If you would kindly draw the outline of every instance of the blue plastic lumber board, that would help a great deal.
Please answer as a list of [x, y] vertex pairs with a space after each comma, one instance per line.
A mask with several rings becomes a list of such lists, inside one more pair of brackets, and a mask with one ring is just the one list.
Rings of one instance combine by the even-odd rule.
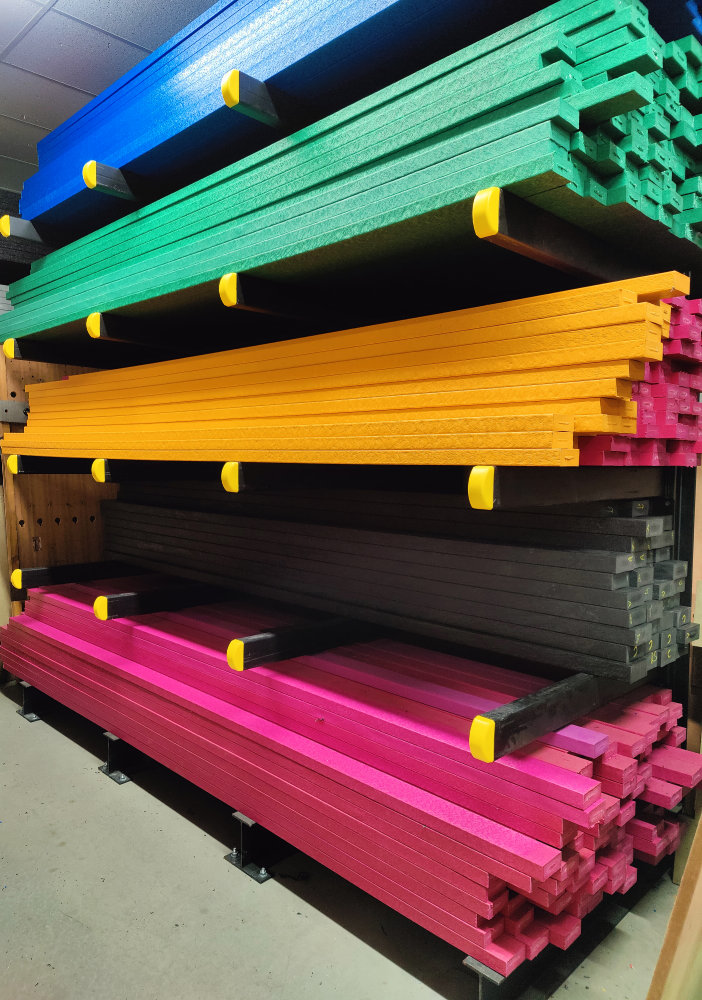
[[25, 184], [20, 205], [21, 216], [50, 225], [93, 228], [129, 209], [110, 197], [85, 190], [80, 173], [89, 158], [160, 179], [169, 191], [275, 139], [270, 129], [224, 107], [220, 90], [221, 75], [234, 67], [267, 81], [326, 114], [459, 47], [543, 6], [532, 1], [494, 4], [487, 0], [247, 0], [222, 0], [38, 143], [39, 169]]

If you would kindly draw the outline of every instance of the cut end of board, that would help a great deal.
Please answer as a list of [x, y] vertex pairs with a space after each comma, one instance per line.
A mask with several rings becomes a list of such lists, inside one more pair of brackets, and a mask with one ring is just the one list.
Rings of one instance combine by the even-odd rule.
[[221, 481], [225, 491], [232, 493], [238, 493], [240, 488], [239, 462], [228, 462], [223, 465], [221, 472]]
[[227, 648], [227, 662], [230, 668], [236, 671], [240, 672], [244, 670], [244, 643], [239, 639], [233, 639], [229, 644]]
[[494, 498], [495, 466], [474, 466], [470, 472], [468, 482], [468, 498], [470, 506], [474, 509], [489, 510], [494, 509]]
[[221, 300], [226, 307], [236, 307], [239, 303], [238, 275], [235, 271], [224, 275], [220, 280], [219, 285], [219, 293]]
[[99, 339], [102, 335], [102, 314], [99, 312], [91, 312], [86, 320], [86, 328], [89, 336], [94, 339]]
[[108, 598], [104, 595], [100, 595], [95, 600], [93, 606], [94, 613], [96, 618], [101, 621], [107, 621], [108, 617]]
[[97, 160], [89, 160], [84, 165], [82, 169], [82, 175], [85, 185], [90, 189], [95, 189], [97, 185]]
[[22, 570], [18, 568], [12, 571], [11, 575], [10, 580], [12, 587], [16, 590], [23, 590], [22, 579]]
[[9, 359], [15, 359], [15, 346], [16, 342], [14, 338], [9, 338], [3, 342], [3, 352], [5, 356]]
[[476, 236], [483, 239], [497, 235], [499, 231], [500, 208], [502, 193], [500, 187], [491, 187], [478, 192], [473, 200], [472, 215], [473, 226]]
[[101, 458], [93, 461], [91, 465], [91, 474], [94, 481], [98, 483], [106, 483], [106, 460]]
[[11, 236], [11, 220], [10, 215], [6, 214], [0, 217], [0, 233], [3, 237], [8, 238]]
[[221, 82], [221, 90], [223, 99], [226, 106], [230, 108], [235, 107], [240, 101], [240, 70], [234, 69], [224, 75]]
[[6, 465], [8, 472], [16, 476], [19, 472], [19, 456], [16, 454], [12, 454], [7, 457]]
[[486, 717], [478, 715], [474, 717], [471, 725], [469, 737], [469, 748], [472, 756], [478, 760], [489, 763], [494, 762], [495, 736], [495, 721]]

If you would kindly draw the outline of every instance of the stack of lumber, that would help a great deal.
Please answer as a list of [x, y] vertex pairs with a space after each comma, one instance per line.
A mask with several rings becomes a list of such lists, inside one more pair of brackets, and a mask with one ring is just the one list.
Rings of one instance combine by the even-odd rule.
[[395, 260], [414, 249], [426, 257], [427, 247], [456, 238], [465, 243], [472, 198], [487, 186], [498, 185], [627, 247], [638, 238], [652, 260], [674, 251], [676, 261], [697, 262], [700, 248], [696, 113], [699, 98], [700, 46], [692, 38], [665, 46], [650, 26], [643, 6], [626, 0], [563, 0], [502, 31], [490, 36], [48, 256], [13, 287], [14, 314], [0, 319], [0, 338], [25, 336], [84, 320], [90, 312], [124, 309], [137, 303], [199, 287], [204, 295], [215, 295], [214, 284], [226, 273], [250, 271], [286, 280], [336, 272], [359, 260], [369, 274], [383, 260]]
[[645, 362], [662, 361], [672, 307], [661, 300], [673, 289], [689, 289], [689, 279], [672, 272], [451, 312], [125, 369], [98, 372], [30, 388], [30, 416], [24, 434], [5, 437], [4, 453], [88, 458], [352, 464], [573, 466], [578, 463], [575, 436], [636, 433], [636, 406], [629, 400], [632, 380], [643, 377]]
[[[441, 505], [429, 513], [402, 507], [385, 498], [386, 531], [354, 528], [354, 498], [329, 525], [253, 515], [221, 514], [117, 501], [103, 503], [105, 558], [310, 607], [444, 640], [494, 655], [509, 656], [630, 681], [640, 680], [659, 663], [672, 662], [697, 634], [680, 599], [686, 587], [687, 563], [674, 560], [671, 516], [617, 516], [604, 510], [598, 515], [466, 511], [464, 517], [445, 518]], [[324, 518], [323, 500], [317, 513]]]
[[10, 311], [13, 308], [8, 296], [9, 286], [5, 284], [0, 284], [0, 314]]
[[702, 448], [702, 425], [699, 419], [702, 409], [699, 399], [702, 388], [702, 301], [675, 297], [668, 300], [672, 311], [669, 337], [663, 344], [663, 361], [645, 363], [643, 380], [632, 383], [632, 396], [637, 408], [637, 430], [635, 436], [600, 435], [580, 440], [580, 465], [606, 465], [697, 466]]
[[33, 590], [24, 615], [11, 619], [2, 636], [5, 665], [15, 674], [88, 717], [223, 800], [392, 907], [496, 971], [506, 975], [550, 943], [565, 949], [579, 936], [582, 917], [596, 907], [605, 894], [628, 890], [636, 881], [635, 852], [651, 862], [674, 847], [683, 825], [665, 812], [702, 779], [700, 756], [679, 749], [681, 705], [672, 703], [670, 692], [645, 687], [568, 727], [577, 754], [540, 741], [489, 766], [471, 758], [467, 741], [471, 718], [487, 704], [504, 703], [547, 682], [540, 679], [387, 640], [364, 643], [234, 674], [227, 665], [225, 651], [231, 638], [260, 630], [272, 618], [265, 606], [224, 604], [100, 623], [93, 617], [92, 602], [105, 588], [101, 582]]
[[232, 0], [220, 0], [40, 141], [38, 147], [39, 170], [25, 182], [20, 205], [22, 217], [45, 224], [73, 226], [84, 219], [90, 229], [119, 215], [120, 200], [87, 191], [81, 175], [84, 164], [91, 159], [153, 180], [162, 194], [215, 169], [279, 136], [274, 129], [225, 107], [220, 86], [223, 77], [235, 68], [283, 90], [287, 100], [325, 114], [447, 51], [450, 38], [453, 49], [507, 22], [511, 11], [491, 12], [486, 2], [473, 2], [467, 18], [464, 4], [449, 0], [438, 6], [408, 0], [343, 0], [330, 8], [326, 2], [286, 3], [264, 0], [242, 4]]

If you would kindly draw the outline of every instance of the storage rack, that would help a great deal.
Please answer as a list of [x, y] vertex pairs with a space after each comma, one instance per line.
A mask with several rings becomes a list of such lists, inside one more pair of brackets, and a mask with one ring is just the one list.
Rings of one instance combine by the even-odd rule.
[[[5, 475], [9, 555], [12, 570], [20, 568], [33, 586], [80, 579], [78, 564], [91, 564], [92, 573], [103, 559], [98, 502], [118, 496], [117, 484], [170, 478], [171, 464], [107, 459], [96, 469], [91, 461], [70, 455], [51, 457], [18, 453], [11, 458], [12, 470]], [[68, 364], [112, 367], [192, 353], [192, 340], [176, 331], [165, 349], [162, 341], [173, 315], [208, 305], [217, 316], [216, 281], [200, 283], [196, 292], [172, 293], [168, 302], [139, 302], [44, 328], [41, 323], [6, 350], [3, 397], [22, 400], [21, 384], [69, 374]], [[650, 248], [622, 264], [621, 255], [602, 239], [510, 192], [496, 187], [480, 191], [472, 200], [472, 220], [462, 231], [473, 258], [488, 255], [489, 267], [504, 268], [523, 257], [534, 263], [522, 272], [530, 283], [537, 274], [547, 289], [618, 279], [657, 270], [662, 258]], [[501, 510], [552, 503], [555, 490], [564, 503], [662, 495], [670, 500], [676, 531], [674, 559], [692, 562], [695, 484], [695, 469], [556, 469], [546, 472], [498, 466], [481, 481], [483, 505]], [[476, 734], [475, 753], [489, 762], [579, 718], [625, 691], [627, 684], [583, 673], [572, 673], [543, 689], [481, 716], [492, 723], [486, 745]], [[277, 321], [291, 316], [322, 332], [334, 328], [332, 303], [327, 299], [322, 310], [310, 308], [310, 284], [280, 286], [276, 281], [240, 273], [234, 306], [254, 316], [247, 333], [256, 342], [256, 322], [261, 312]], [[438, 474], [444, 478], [446, 491], [460, 495], [470, 489], [471, 469], [428, 470], [363, 467], [350, 473], [368, 489], [387, 487], [388, 481], [410, 492], [432, 491]], [[292, 468], [276, 463], [237, 462], [226, 473], [235, 479], [237, 492], [256, 495], [288, 483]], [[399, 282], [384, 295], [381, 280], [372, 288], [361, 321], [376, 321], [395, 308], [402, 290]], [[488, 996], [495, 985], [499, 996], [507, 996], [521, 977], [503, 977], [471, 958], [465, 961], [480, 977], [482, 995]], [[311, 490], [349, 481], [348, 468], [307, 466], [304, 479]], [[658, 679], [679, 691], [684, 685], [687, 665], [681, 660], [659, 670]], [[76, 543], [67, 516], [55, 512], [79, 506], [70, 523], [91, 525]], [[110, 614], [143, 612], [146, 608], [133, 599], [116, 603]], [[357, 623], [341, 622], [342, 635], [363, 635]], [[213, 474], [202, 466], [186, 470], [195, 480]], [[36, 522], [41, 531], [31, 535], [18, 530]], [[102, 182], [88, 185], [105, 191], [111, 186], [102, 176]], [[275, 336], [275, 325], [264, 327], [263, 338]], [[696, 259], [692, 249], [685, 248], [685, 263]], [[18, 422], [9, 420], [3, 431], [16, 431]], [[682, 601], [690, 603], [690, 579]], [[112, 760], [106, 771], [121, 771]], [[19, 586], [13, 596], [18, 600], [24, 596]], [[249, 829], [247, 817], [236, 817]], [[60, 545], [70, 545], [70, 558]]]

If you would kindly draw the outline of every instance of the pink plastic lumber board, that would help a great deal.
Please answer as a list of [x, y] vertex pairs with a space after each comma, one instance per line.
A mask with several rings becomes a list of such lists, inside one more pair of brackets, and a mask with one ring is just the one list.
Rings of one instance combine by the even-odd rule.
[[[105, 644], [104, 636], [106, 628], [121, 627], [126, 645], [116, 646], [110, 637], [109, 648], [124, 655], [134, 655], [134, 642], [144, 634], [149, 633], [149, 637], [160, 640], [160, 636], [155, 628], [145, 625], [146, 620], [153, 627], [157, 615], [143, 616], [138, 619], [125, 619], [105, 624], [96, 623], [91, 608], [86, 609], [84, 604], [85, 618], [79, 626], [77, 634], [86, 636], [89, 640]], [[602, 753], [605, 747], [606, 737], [599, 737], [577, 726], [568, 726], [566, 730], [543, 739], [568, 749], [584, 752], [591, 757], [597, 756]], [[437, 695], [441, 703], [435, 706], [443, 708], [450, 706], [449, 710], [456, 714], [456, 710], [462, 707], [461, 703], [457, 703], [454, 691], [442, 689], [439, 684], [423, 691], [417, 686], [410, 683], [405, 686], [403, 693], [417, 696], [420, 690], [423, 696], [428, 690]], [[465, 705], [464, 718], [471, 718], [478, 712], [488, 711], [511, 699], [503, 696], [498, 700], [492, 700], [475, 698]], [[244, 626], [238, 631], [222, 629], [222, 642], [217, 644], [223, 654], [229, 639], [254, 632], [262, 626], [258, 623], [250, 625], [250, 632]], [[42, 615], [41, 600], [32, 600], [27, 611], [31, 616], [49, 623], [56, 622], [56, 616]], [[378, 685], [378, 681], [388, 677], [398, 683], [397, 674], [386, 671], [374, 664], [373, 674], [365, 676], [366, 681]], [[423, 657], [428, 659], [427, 670], [431, 671], [434, 667], [431, 661], [435, 658], [435, 654], [395, 644], [394, 650]], [[206, 658], [212, 663], [212, 648], [204, 649], [195, 643], [189, 643], [190, 651], [199, 658]], [[164, 635], [162, 644], [168, 648], [171, 654], [182, 651], [169, 635]], [[65, 601], [68, 597], [68, 587], [74, 595], [78, 588], [66, 584], [61, 590], [61, 598]], [[522, 684], [522, 693], [527, 693], [529, 689], [537, 689], [546, 682], [539, 681], [535, 684]], [[470, 664], [484, 674], [492, 669], [479, 664]], [[464, 661], [451, 657], [454, 664], [464, 665]], [[99, 588], [91, 588], [90, 596], [100, 593]], [[364, 648], [373, 649], [370, 644], [364, 644]], [[167, 664], [169, 660], [162, 660], [161, 666]], [[154, 648], [152, 656], [159, 655]], [[520, 675], [510, 672], [515, 677], [519, 679]], [[407, 655], [407, 662], [411, 662], [411, 656]], [[41, 592], [37, 596], [42, 597], [45, 592]], [[269, 621], [268, 626], [277, 623]], [[265, 611], [262, 618], [265, 622]], [[89, 631], [85, 632], [87, 624]], [[534, 678], [528, 678], [532, 683]], [[508, 673], [501, 670], [501, 674]], [[197, 611], [202, 613], [203, 608]], [[99, 635], [102, 629], [103, 636]]]
[[[374, 727], [382, 724], [401, 738], [416, 740], [410, 728], [414, 729], [415, 721], [410, 715], [431, 719], [432, 715], [416, 702], [410, 704], [394, 699], [383, 698], [382, 693], [369, 691], [361, 686], [331, 679], [326, 682], [319, 672], [307, 669], [297, 663], [293, 663], [283, 669], [274, 667], [262, 667], [236, 678], [237, 690], [241, 692], [240, 697], [258, 698], [259, 704], [265, 704], [266, 698], [256, 694], [254, 688], [269, 689], [275, 692], [274, 707], [284, 692], [292, 691], [315, 706], [328, 711], [362, 712]], [[558, 795], [560, 799], [570, 798], [581, 802], [587, 798], [590, 804], [595, 801], [599, 783], [542, 761], [510, 756], [503, 767], [491, 769], [487, 766], [478, 767], [475, 761], [465, 753], [465, 736], [458, 746], [463, 754], [462, 763], [466, 768], [463, 774], [480, 771], [482, 782], [500, 778], [522, 784], [528, 789], [540, 788], [544, 795]], [[431, 747], [430, 738], [435, 735], [442, 738], [445, 732], [433, 731], [428, 721], [423, 727], [424, 747]], [[386, 703], [394, 709], [394, 716], [379, 706]], [[543, 804], [544, 808], [556, 808], [552, 800]], [[523, 763], [530, 769], [525, 778], [522, 767]], [[553, 783], [561, 781], [561, 789], [553, 789]], [[586, 819], [579, 816], [572, 821]], [[411, 753], [419, 753], [418, 747]], [[372, 697], [375, 704], [369, 704]]]
[[702, 781], [702, 759], [699, 754], [672, 747], [657, 747], [650, 754], [648, 759], [653, 769], [653, 776], [682, 786], [686, 788], [693, 788]]
[[[228, 693], [235, 692], [232, 700], [241, 701], [241, 694], [237, 698], [235, 691], [239, 691], [246, 695], [246, 688], [247, 684], [250, 686], [255, 683], [260, 683], [262, 678], [266, 676], [270, 668], [259, 668], [258, 670], [240, 678], [235, 677], [227, 670], [221, 672], [221, 680], [217, 678], [217, 684], [209, 687], [210, 693], [219, 694], [218, 688], [220, 684], [228, 688]], [[325, 684], [323, 683], [316, 689], [323, 700], [322, 707], [328, 713], [330, 705], [328, 688], [329, 684], [329, 678]], [[463, 735], [458, 745], [460, 749], [461, 759], [464, 764], [470, 763], [470, 758], [467, 757], [467, 751], [466, 747], [467, 741], [467, 736]], [[282, 665], [278, 668], [281, 672], [284, 668], [289, 672], [305, 672], [303, 667], [292, 661], [290, 663]], [[405, 715], [399, 716], [401, 723], [401, 728], [395, 731], [402, 737], [407, 736], [409, 721]], [[589, 822], [588, 817], [579, 815], [574, 812], [569, 812], [569, 818], [574, 822]], [[346, 682], [346, 687], [360, 691], [367, 699], [369, 693], [367, 688], [361, 688], [356, 685], [350, 685]], [[423, 707], [416, 703], [412, 703], [409, 708], [414, 711], [415, 716], [419, 712], [426, 711]], [[286, 719], [284, 715], [279, 715], [271, 716], [269, 712], [268, 716], [272, 721], [285, 723]], [[320, 738], [319, 734], [309, 729], [305, 729], [303, 735], [312, 735], [316, 740]], [[294, 678], [283, 678], [287, 683], [294, 686], [296, 682]], [[349, 748], [345, 746], [334, 745], [343, 752], [349, 752]], [[312, 671], [306, 671], [311, 677], [316, 677], [324, 676]], [[370, 751], [366, 754], [367, 762], [377, 764], [377, 760], [371, 760], [369, 755]], [[367, 711], [369, 705], [364, 705], [362, 699], [356, 702]], [[434, 713], [435, 719], [438, 714], [445, 722], [449, 717], [438, 713]], [[376, 698], [382, 698], [382, 694], [378, 692], [372, 692]], [[490, 781], [494, 782], [499, 775], [490, 775]], [[460, 720], [456, 719], [449, 721], [454, 721], [456, 725], [461, 726]], [[324, 727], [324, 732], [326, 732], [331, 728], [329, 724]], [[276, 675], [274, 670], [270, 675], [275, 681]], [[200, 678], [198, 686], [203, 688], [202, 678]], [[154, 665], [148, 659], [146, 661], [152, 667]], [[324, 741], [331, 745], [328, 740], [323, 737]], [[565, 759], [565, 755], [561, 753], [560, 757]], [[530, 832], [539, 833], [540, 831], [531, 830]], [[443, 788], [440, 793], [445, 795]], [[276, 701], [280, 702], [280, 695]], [[250, 701], [252, 695], [248, 695]], [[318, 698], [317, 704], [321, 704]], [[280, 707], [276, 702], [276, 708]], [[376, 712], [376, 724], [378, 718]], [[162, 665], [159, 663], [157, 669]], [[343, 681], [338, 683], [343, 685]], [[403, 758], [404, 763], [407, 758]], [[560, 775], [560, 771], [555, 773]], [[505, 789], [507, 790], [506, 786], [502, 785]], [[437, 790], [431, 788], [428, 790]], [[394, 704], [390, 701], [391, 706]], [[326, 718], [329, 720], [328, 714]], [[546, 806], [546, 802], [542, 803]], [[591, 783], [596, 786], [596, 783]], [[563, 794], [559, 792], [557, 794]]]
[[[235, 781], [237, 792], [225, 791], [225, 785], [213, 784], [213, 775], [219, 772], [226, 775], [218, 766], [210, 763], [208, 768], [198, 773], [183, 767], [182, 749], [183, 743], [172, 743], [173, 753], [171, 757], [163, 753], [164, 741], [163, 736], [157, 743], [160, 752], [151, 756], [156, 756], [174, 769], [197, 781], [202, 787], [209, 787], [213, 792], [226, 800], [230, 794], [241, 795], [241, 784], [247, 777], [256, 783], [250, 785], [252, 794], [256, 796], [260, 795], [263, 802], [266, 791], [270, 789], [270, 785], [265, 781], [266, 774], [262, 771], [263, 777], [255, 772], [253, 779], [248, 772], [252, 769], [247, 765], [247, 773], [242, 777], [242, 772], [238, 772]], [[464, 905], [469, 903], [479, 912], [484, 912], [486, 916], [490, 916], [499, 909], [504, 900], [504, 893], [484, 905], [479, 901], [471, 898], [462, 890], [459, 897]], [[273, 789], [271, 801], [276, 804], [282, 809], [289, 798], [281, 793], [279, 780], [278, 787]], [[305, 803], [304, 812], [300, 822], [311, 822], [313, 817], [318, 815], [309, 804]], [[390, 841], [389, 853], [386, 860], [393, 856], [393, 852], [397, 847], [406, 854], [407, 852], [401, 843]], [[354, 837], [350, 835], [347, 850], [351, 852], [355, 844], [364, 842], [362, 837], [359, 841], [357, 833]], [[373, 846], [377, 843], [372, 830], [366, 834], [366, 842]], [[133, 737], [140, 727], [135, 727], [132, 719], [128, 725], [128, 733]], [[422, 881], [421, 873], [412, 868], [412, 876], [418, 883]], [[437, 881], [438, 873], [435, 869], [433, 874], [426, 876], [433, 882]], [[331, 828], [338, 833], [344, 827], [333, 823]], [[152, 750], [152, 745], [148, 738], [145, 744], [147, 748], [147, 752]], [[299, 840], [295, 842], [299, 847], [305, 844]], [[308, 799], [314, 803], [314, 797], [308, 794]], [[85, 709], [85, 700], [81, 703], [81, 710]], [[441, 891], [446, 892], [446, 885], [442, 884]], [[115, 715], [111, 713], [110, 718], [114, 721]], [[147, 730], [141, 731], [148, 734]], [[278, 829], [274, 824], [273, 829]], [[257, 811], [256, 817], [260, 816]], [[240, 799], [235, 800], [239, 803]]]
[[[155, 664], [149, 660], [145, 661], [148, 662], [150, 666], [154, 666], [156, 665], [158, 669], [162, 668], [163, 664], [160, 660], [157, 664]], [[465, 734], [462, 741], [464, 746], [464, 748], [467, 743], [467, 734]], [[560, 761], [562, 763], [567, 762], [567, 758], [565, 756], [561, 756]], [[456, 721], [456, 725], [460, 727], [460, 721], [459, 723], [457, 719]], [[524, 765], [519, 764], [520, 769], [524, 769]], [[227, 680], [228, 680], [232, 679], [230, 673], [227, 678]], [[315, 662], [314, 658], [310, 658], [310, 662]], [[585, 765], [579, 769], [584, 770], [587, 765]], [[463, 754], [465, 751], [463, 748], [461, 751]], [[573, 770], [576, 770], [576, 767], [573, 767]], [[200, 682], [201, 684], [202, 680], [200, 677]], [[290, 666], [289, 664], [285, 666]], [[366, 674], [367, 676], [367, 672], [366, 670]], [[281, 668], [279, 669], [282, 669], [282, 665]], [[215, 693], [217, 693], [216, 690]], [[528, 767], [528, 762], [527, 765]], [[543, 773], [543, 768], [542, 771]]]
[[[530, 791], [501, 780], [498, 775], [476, 776], [471, 769], [418, 747], [412, 747], [398, 739], [367, 725], [359, 725], [325, 710], [324, 716], [309, 710], [304, 704], [280, 692], [272, 699], [256, 691], [254, 685], [242, 686], [238, 703], [248, 709], [327, 745], [333, 746], [350, 756], [361, 754], [365, 761], [447, 798], [479, 811], [478, 801], [484, 798], [486, 805], [499, 806], [510, 815], [510, 825], [513, 812], [555, 830], [566, 830], [561, 813], [566, 813], [571, 822], [588, 822], [588, 815]], [[539, 831], [541, 837], [546, 831]]]
[[[330, 750], [204, 694], [161, 674], [156, 674], [147, 667], [114, 656], [73, 638], [70, 644], [75, 652], [96, 655], [99, 659], [127, 675], [137, 678], [142, 685], [168, 693], [172, 700], [184, 702], [198, 718], [209, 713], [226, 721], [231, 729], [253, 737], [266, 745], [272, 745], [293, 759], [302, 759], [318, 772], [342, 775], [349, 787], [358, 788], [374, 800], [391, 803], [393, 807], [433, 820], [436, 828], [453, 829], [452, 837], [460, 836], [466, 843], [478, 845], [489, 856], [515, 864], [536, 878], [546, 878], [558, 867], [559, 855], [553, 850], [439, 799], [396, 780], [358, 762], [353, 762]], [[49, 627], [44, 625], [42, 631], [59, 642], [62, 637]], [[412, 802], [404, 800], [410, 790]]]

